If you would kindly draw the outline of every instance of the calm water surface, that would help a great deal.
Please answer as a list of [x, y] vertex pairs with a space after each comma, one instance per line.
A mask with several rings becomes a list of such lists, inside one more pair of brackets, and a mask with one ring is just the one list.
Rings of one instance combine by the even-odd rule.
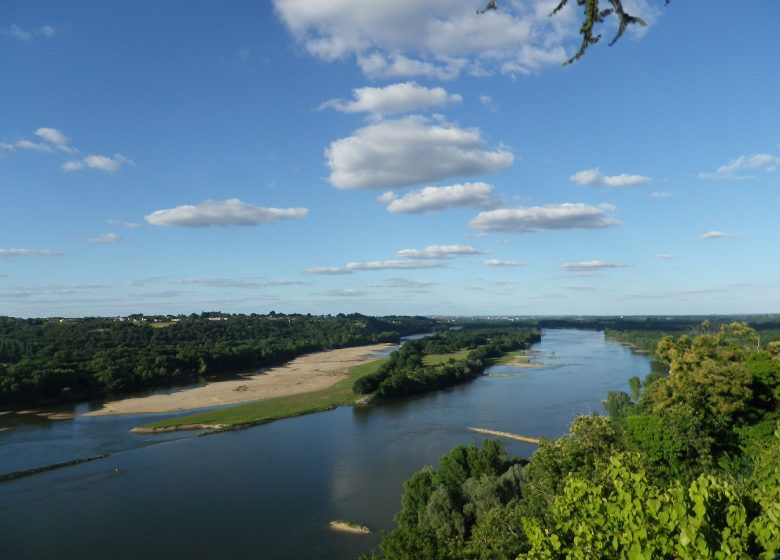
[[[259, 559], [354, 558], [378, 545], [378, 536], [330, 532], [327, 522], [340, 517], [390, 531], [393, 514], [399, 509], [402, 482], [425, 464], [433, 464], [456, 444], [478, 444], [484, 438], [466, 430], [469, 425], [549, 438], [563, 434], [575, 415], [601, 410], [600, 403], [608, 390], [626, 390], [628, 377], [650, 373], [651, 360], [605, 340], [601, 332], [550, 329], [533, 349], [544, 369], [493, 366], [486, 377], [444, 391], [379, 406], [340, 409], [207, 437], [195, 437], [187, 433], [140, 436], [128, 430], [154, 416], [84, 417], [54, 422], [17, 419], [14, 429], [0, 433], [0, 473], [100, 453], [111, 453], [110, 458], [0, 484], [0, 559], [203, 559], [208, 558]], [[534, 450], [528, 444], [505, 442], [508, 452], [526, 456]]]

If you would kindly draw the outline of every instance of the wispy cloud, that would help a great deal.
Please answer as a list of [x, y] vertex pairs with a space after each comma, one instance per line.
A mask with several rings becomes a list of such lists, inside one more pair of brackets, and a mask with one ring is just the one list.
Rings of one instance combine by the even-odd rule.
[[486, 231], [494, 231], [514, 233], [525, 233], [543, 230], [583, 229], [597, 229], [616, 226], [619, 222], [611, 216], [617, 208], [608, 204], [596, 206], [580, 203], [565, 203], [561, 204], [531, 207], [507, 208], [482, 212], [469, 222], [470, 228]]
[[77, 150], [70, 145], [70, 139], [65, 136], [61, 131], [53, 128], [41, 127], [36, 130], [34, 134], [57, 148], [57, 149], [66, 153], [75, 153]]
[[18, 248], [4, 249], [0, 248], [0, 258], [25, 257], [53, 257], [62, 256], [64, 253], [58, 251], [23, 248]]
[[411, 270], [437, 268], [441, 268], [445, 265], [434, 260], [413, 260], [386, 260], [382, 261], [352, 262], [347, 264], [346, 268], [353, 271], [358, 270], [376, 271], [377, 270]]
[[481, 94], [479, 97], [480, 102], [486, 107], [490, 109], [491, 111], [495, 112], [497, 111], [497, 107], [494, 102], [493, 98], [489, 95], [485, 94]]
[[593, 169], [581, 171], [571, 176], [569, 179], [581, 185], [590, 185], [612, 187], [625, 187], [634, 186], [649, 182], [653, 178], [645, 176], [626, 174], [622, 174], [610, 176], [602, 175], [598, 167]]
[[324, 292], [320, 292], [319, 296], [320, 295], [331, 297], [360, 297], [366, 295], [366, 292], [361, 291], [349, 288], [339, 289], [329, 290]]
[[563, 270], [576, 272], [585, 271], [591, 271], [607, 269], [622, 268], [626, 265], [616, 262], [612, 262], [600, 260], [592, 260], [590, 261], [583, 261], [572, 263], [565, 263], [560, 266]]
[[140, 224], [131, 222], [124, 222], [120, 220], [113, 219], [106, 220], [106, 224], [112, 225], [119, 226], [124, 228], [133, 230], [141, 227]]
[[668, 198], [674, 196], [673, 193], [665, 191], [655, 191], [649, 195], [653, 198], [663, 199]]
[[495, 205], [492, 199], [494, 189], [492, 185], [482, 182], [475, 182], [439, 187], [429, 186], [419, 190], [408, 193], [400, 198], [391, 192], [387, 192], [380, 196], [379, 200], [388, 204], [387, 209], [389, 213], [404, 214], [414, 214], [438, 212], [448, 208], [488, 208]]
[[90, 243], [104, 244], [117, 243], [123, 241], [123, 238], [115, 233], [105, 233], [88, 239]]
[[417, 111], [431, 107], [439, 107], [462, 102], [462, 96], [457, 94], [449, 94], [445, 89], [440, 87], [430, 88], [421, 86], [414, 82], [395, 83], [384, 87], [365, 87], [352, 90], [353, 100], [334, 99], [327, 101], [320, 105], [319, 109], [331, 108], [344, 113], [368, 113], [377, 116]]
[[672, 255], [666, 254], [655, 254], [656, 258], [660, 260], [669, 260], [673, 259]]
[[352, 270], [348, 269], [344, 267], [338, 267], [326, 266], [324, 267], [314, 267], [304, 270], [304, 274], [315, 275], [341, 275], [352, 274]]
[[404, 278], [391, 278], [382, 282], [374, 284], [370, 284], [369, 287], [376, 288], [406, 289], [421, 290], [428, 287], [436, 285], [436, 283], [431, 281], [415, 280]]
[[355, 131], [352, 136], [332, 142], [325, 152], [331, 172], [328, 180], [334, 187], [342, 189], [384, 189], [444, 180], [453, 177], [462, 177], [500, 171], [509, 167], [514, 159], [512, 153], [504, 149], [484, 150], [484, 141], [478, 129], [464, 129], [440, 119], [433, 120], [417, 115], [413, 115], [401, 119], [380, 121]]
[[780, 165], [780, 157], [775, 156], [767, 153], [759, 153], [761, 154], [742, 155], [719, 167], [713, 172], [700, 172], [697, 176], [701, 179], [725, 180], [734, 179], [750, 179], [755, 177], [741, 172], [763, 169], [767, 173], [776, 171]]
[[134, 166], [134, 162], [121, 154], [116, 154], [112, 157], [92, 154], [80, 160], [69, 160], [61, 166], [64, 171], [74, 171], [84, 169], [97, 169], [112, 173], [117, 171], [123, 166], [127, 165]]
[[483, 252], [469, 245], [459, 245], [431, 245], [423, 249], [403, 249], [396, 252], [396, 257], [415, 259], [451, 259], [459, 256], [478, 255]]
[[252, 226], [262, 224], [270, 224], [283, 219], [300, 219], [306, 217], [309, 209], [303, 208], [286, 208], [288, 209], [258, 207], [244, 202], [238, 199], [228, 199], [223, 201], [206, 200], [196, 205], [184, 205], [169, 209], [158, 210], [145, 216], [145, 220], [152, 225], [167, 227], [179, 227], [198, 228], [216, 226]]
[[13, 24], [1, 31], [3, 35], [16, 39], [23, 42], [28, 42], [37, 37], [42, 37], [50, 39], [56, 35], [56, 29], [50, 25], [46, 25], [34, 30], [26, 30], [15, 24]]
[[[14, 152], [18, 150], [29, 150], [51, 154], [60, 152], [73, 156], [79, 153], [78, 149], [72, 145], [71, 140], [60, 130], [48, 127], [40, 127], [33, 133], [42, 141], [34, 141], [24, 138], [12, 143], [6, 142], [0, 143], [0, 152]], [[124, 166], [135, 166], [135, 162], [123, 155], [118, 153], [111, 156], [93, 154], [68, 160], [60, 166], [63, 171], [70, 172], [85, 169], [97, 169], [112, 173]]]
[[720, 231], [715, 230], [711, 230], [704, 233], [698, 236], [698, 239], [705, 240], [717, 239], [724, 238], [730, 238], [739, 237], [738, 234]]
[[572, 285], [568, 286], [563, 286], [563, 289], [572, 291], [583, 292], [589, 292], [598, 290], [595, 286], [580, 285]]
[[338, 267], [330, 266], [309, 268], [304, 271], [305, 274], [316, 275], [337, 275], [350, 274], [356, 271], [404, 270], [411, 270], [441, 268], [445, 266], [440, 260], [432, 259], [406, 259], [402, 260], [382, 260], [362, 262], [351, 262], [342, 267]]
[[43, 285], [18, 287], [0, 290], [0, 298], [31, 298], [44, 295], [69, 295], [97, 290], [107, 288], [107, 285], [99, 284], [63, 284], [59, 285]]
[[172, 281], [181, 285], [198, 285], [215, 288], [259, 289], [261, 288], [290, 286], [297, 285], [305, 285], [305, 282], [285, 279], [272, 280], [264, 278], [244, 279], [208, 278], [190, 278]]
[[484, 262], [485, 265], [491, 267], [519, 267], [526, 266], [526, 263], [520, 261], [512, 260], [490, 259], [486, 259]]

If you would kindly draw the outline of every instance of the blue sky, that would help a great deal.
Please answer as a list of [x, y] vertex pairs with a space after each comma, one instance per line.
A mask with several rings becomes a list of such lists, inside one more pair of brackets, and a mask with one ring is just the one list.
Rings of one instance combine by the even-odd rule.
[[634, 0], [625, 4], [649, 22], [608, 48], [615, 22], [603, 24], [604, 38], [574, 65], [561, 65], [578, 47], [576, 2], [552, 19], [547, 16], [555, 2], [506, 0], [482, 17], [475, 14], [479, 1], [284, 0], [222, 3], [189, 1], [73, 2], [5, 0], [0, 11], [0, 314], [25, 317], [179, 313], [203, 311], [404, 314], [683, 314], [780, 312], [779, 222], [780, 194], [780, 3], [758, 0], [743, 12], [700, 1]]

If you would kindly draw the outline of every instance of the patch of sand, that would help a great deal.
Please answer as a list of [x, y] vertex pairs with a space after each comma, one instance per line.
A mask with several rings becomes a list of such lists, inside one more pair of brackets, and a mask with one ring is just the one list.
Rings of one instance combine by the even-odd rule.
[[331, 529], [336, 531], [352, 533], [359, 534], [369, 534], [372, 532], [370, 528], [366, 526], [361, 525], [350, 522], [337, 520], [338, 521], [331, 521], [329, 525]]
[[326, 388], [344, 379], [352, 366], [376, 359], [378, 353], [395, 345], [387, 344], [376, 344], [367, 346], [338, 349], [301, 356], [282, 366], [269, 369], [261, 373], [245, 375], [236, 380], [216, 381], [203, 386], [174, 392], [127, 399], [105, 403], [102, 409], [86, 413], [85, 416], [174, 412], [219, 405], [240, 403], [309, 392]]
[[535, 363], [531, 363], [527, 361], [527, 357], [525, 360], [521, 358], [522, 359], [518, 359], [512, 360], [500, 365], [505, 365], [517, 367], [522, 368], [541, 368], [545, 367], [545, 364]]
[[65, 420], [74, 418], [75, 414], [71, 413], [59, 412], [51, 412], [49, 413], [41, 413], [37, 415], [43, 417], [44, 417], [50, 420]]

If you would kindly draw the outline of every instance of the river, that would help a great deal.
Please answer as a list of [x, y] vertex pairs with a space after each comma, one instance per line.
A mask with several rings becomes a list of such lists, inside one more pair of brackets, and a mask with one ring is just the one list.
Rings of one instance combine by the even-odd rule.
[[[600, 331], [548, 330], [532, 350], [542, 368], [495, 366], [477, 380], [442, 391], [390, 403], [359, 408], [343, 407], [332, 411], [283, 420], [245, 430], [199, 438], [187, 433], [156, 435], [130, 434], [129, 428], [158, 416], [80, 417], [58, 421], [0, 418], [11, 429], [0, 433], [0, 473], [101, 453], [111, 453], [108, 458], [0, 484], [0, 557], [17, 560], [62, 558], [95, 559], [309, 559], [355, 559], [378, 544], [378, 529], [392, 530], [392, 515], [400, 508], [401, 483], [425, 464], [433, 464], [456, 444], [478, 444], [484, 437], [466, 430], [470, 426], [544, 437], [561, 436], [575, 415], [601, 411], [600, 402], [609, 390], [627, 390], [627, 379], [634, 374], [642, 377], [651, 371], [651, 360], [605, 339]], [[331, 532], [327, 522], [340, 517], [371, 526], [376, 532], [370, 536]], [[509, 453], [527, 456], [534, 450], [532, 445], [505, 441]]]

